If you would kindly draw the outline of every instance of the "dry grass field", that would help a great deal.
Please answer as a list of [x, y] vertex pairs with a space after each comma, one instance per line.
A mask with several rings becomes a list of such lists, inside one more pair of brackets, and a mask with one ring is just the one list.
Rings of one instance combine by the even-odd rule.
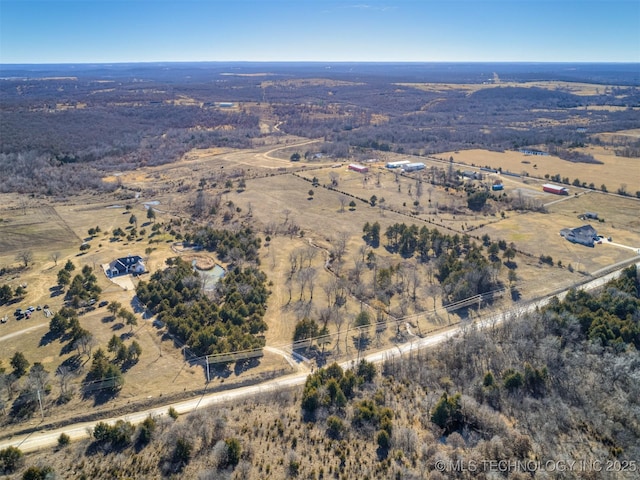
[[[341, 270], [347, 276], [363, 253], [362, 227], [367, 222], [380, 222], [383, 232], [392, 223], [414, 223], [450, 233], [468, 233], [478, 239], [485, 234], [514, 243], [521, 253], [515, 257], [518, 289], [524, 299], [536, 297], [583, 279], [584, 272], [591, 273], [633, 256], [632, 251], [610, 245], [597, 245], [594, 249], [572, 244], [558, 236], [559, 229], [583, 224], [576, 216], [585, 211], [597, 211], [606, 221], [595, 225], [599, 232], [625, 245], [640, 245], [637, 200], [590, 192], [549, 205], [547, 214], [538, 213], [470, 214], [466, 209], [466, 195], [429, 185], [423, 172], [397, 176], [383, 167], [385, 162], [408, 158], [386, 152], [366, 176], [346, 169], [347, 158], [335, 169], [336, 159], [320, 163], [289, 162], [290, 153], [314, 141], [290, 137], [249, 151], [222, 149], [192, 151], [174, 164], [126, 172], [109, 178], [123, 187], [111, 196], [87, 196], [72, 203], [30, 206], [23, 213], [17, 200], [0, 214], [1, 265], [18, 265], [14, 255], [25, 246], [34, 251], [34, 260], [27, 270], [0, 279], [0, 283], [28, 283], [28, 294], [19, 306], [48, 304], [56, 311], [62, 306], [62, 296], [50, 297], [60, 266], [69, 258], [79, 267], [91, 265], [97, 272], [103, 298], [135, 309], [134, 292], [112, 284], [100, 271], [100, 266], [122, 255], [137, 254], [145, 256], [151, 273], [164, 267], [164, 261], [177, 253], [171, 248], [174, 238], [167, 233], [150, 238], [144, 202], [153, 202], [159, 224], [179, 219], [187, 224], [201, 178], [206, 180], [204, 190], [211, 198], [219, 196], [233, 214], [229, 229], [250, 223], [262, 238], [261, 265], [272, 283], [267, 315], [266, 345], [275, 347], [277, 352], [266, 352], [258, 367], [216, 378], [207, 388], [254, 380], [274, 372], [294, 371], [291, 365], [277, 351], [290, 344], [296, 322], [305, 315], [315, 316], [328, 303], [323, 288], [335, 275], [325, 267], [330, 251], [340, 235], [346, 238], [346, 255]], [[144, 350], [139, 362], [126, 373], [122, 393], [100, 409], [125, 409], [139, 403], [188, 395], [205, 387], [204, 369], [184, 363], [180, 350], [138, 312], [139, 323], [132, 333]], [[520, 154], [472, 150], [440, 155], [445, 161], [452, 155], [455, 161], [519, 171], [524, 165], [534, 173], [547, 171], [591, 181], [586, 172], [613, 188], [625, 175], [615, 172], [628, 160], [611, 156], [609, 169], [594, 170], [598, 165], [570, 164], [553, 157], [525, 157]], [[71, 354], [59, 355], [63, 347], [58, 340], [40, 346], [49, 321], [38, 311], [32, 319], [0, 325], [0, 358], [6, 366], [14, 352], [22, 351], [30, 362], [41, 361], [51, 373]], [[392, 323], [376, 338], [372, 328], [370, 348], [375, 349], [460, 321], [458, 316], [426, 314], [412, 319], [408, 331], [404, 325], [401, 339]], [[104, 346], [113, 334], [127, 333], [129, 329], [107, 320], [103, 307], [81, 315], [81, 325], [92, 332], [98, 344]], [[287, 283], [291, 255], [306, 249], [315, 251], [308, 263], [317, 271], [314, 287], [301, 290], [295, 279]], [[360, 309], [375, 309], [350, 296], [343, 310], [345, 321], [341, 331], [341, 352], [354, 351], [353, 334], [345, 335]], [[508, 196], [521, 191], [552, 203], [558, 197], [541, 192], [537, 180], [503, 176]], [[133, 241], [112, 242], [108, 233], [117, 228], [128, 229], [131, 213], [138, 218], [138, 229], [148, 230]], [[388, 309], [396, 317], [423, 309], [438, 308], [422, 289], [416, 304], [404, 311], [396, 297]], [[67, 409], [48, 409], [51, 422], [91, 407], [76, 397]], [[384, 238], [375, 253], [381, 265], [395, 265], [405, 260], [384, 250]], [[537, 258], [543, 254], [561, 261], [564, 267], [541, 265]], [[372, 195], [385, 199], [384, 210], [367, 202]], [[86, 254], [78, 255], [78, 246], [87, 239], [92, 246]], [[99, 225], [102, 231], [90, 241], [86, 230]], [[237, 173], [244, 173], [246, 188], [237, 190]], [[0, 307], [0, 315], [11, 316], [16, 305]], [[292, 223], [298, 226], [301, 232], [291, 237], [285, 232]], [[372, 283], [373, 272], [365, 269], [361, 282]], [[446, 163], [424, 158], [425, 164], [442, 168]], [[264, 230], [274, 228], [278, 232], [266, 243]], [[54, 251], [61, 251], [57, 268], [49, 255]], [[232, 178], [234, 188], [224, 188], [223, 178]], [[492, 306], [509, 305], [512, 299], [505, 298]], [[503, 268], [499, 276], [507, 284], [507, 268]], [[337, 190], [325, 188], [337, 177]], [[335, 335], [337, 326], [329, 323], [329, 332]], [[320, 186], [311, 186], [315, 176]], [[423, 180], [421, 192], [417, 182]]]
[[[455, 162], [461, 162], [468, 165], [489, 166], [496, 169], [500, 167], [504, 170], [520, 174], [527, 174], [532, 177], [537, 177], [541, 179], [541, 183], [545, 183], [544, 176], [559, 174], [563, 177], [568, 177], [572, 183], [575, 178], [588, 184], [593, 183], [598, 190], [604, 183], [609, 191], [614, 192], [623, 184], [627, 186], [627, 190], [631, 195], [640, 190], [640, 158], [617, 157], [614, 152], [603, 147], [587, 147], [577, 150], [590, 154], [603, 163], [599, 164], [575, 163], [563, 160], [555, 156], [528, 156], [519, 152], [509, 151], [503, 153], [483, 150], [470, 150], [437, 154], [438, 158], [447, 159], [452, 156]], [[573, 190], [581, 191], [575, 188]]]
[[475, 84], [454, 84], [432, 83], [411, 83], [399, 84], [406, 86], [416, 88], [425, 91], [433, 92], [456, 91], [460, 90], [469, 94], [481, 90], [489, 88], [503, 87], [538, 88], [554, 90], [558, 90], [580, 96], [591, 96], [601, 94], [607, 86], [586, 83], [557, 81], [521, 82], [510, 82], [502, 81], [495, 75], [493, 83]]
[[81, 243], [80, 237], [65, 222], [59, 215], [54, 207], [46, 206], [40, 207], [29, 207], [11, 210], [0, 210], [0, 217], [2, 221], [0, 225], [1, 232], [0, 239], [0, 256], [6, 256], [15, 255], [22, 250], [47, 250], [52, 251], [68, 247], [70, 243]]

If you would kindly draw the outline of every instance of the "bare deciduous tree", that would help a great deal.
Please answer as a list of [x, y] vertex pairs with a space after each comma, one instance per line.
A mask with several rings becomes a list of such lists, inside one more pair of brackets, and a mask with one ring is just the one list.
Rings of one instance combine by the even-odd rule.
[[349, 238], [349, 232], [339, 232], [334, 239], [332, 252], [336, 261], [341, 262], [346, 250], [347, 243]]
[[285, 217], [283, 224], [285, 224], [286, 225], [288, 223], [290, 214], [291, 214], [291, 210], [289, 209], [284, 209], [282, 213], [286, 216]]
[[[306, 267], [299, 270], [296, 279], [300, 287], [300, 295], [299, 300], [303, 300], [305, 288], [309, 285], [311, 290], [311, 284], [314, 283], [314, 280], [317, 273], [315, 269], [310, 267]], [[311, 299], [313, 293], [311, 292]]]
[[335, 346], [337, 355], [341, 354], [340, 353], [340, 338], [341, 330], [343, 326], [345, 321], [345, 317], [340, 310], [336, 308], [333, 313], [331, 318], [335, 327], [337, 331], [337, 337]]
[[327, 283], [322, 286], [323, 292], [325, 293], [327, 301], [327, 307], [332, 307], [332, 300], [335, 300], [337, 288], [338, 288], [338, 282], [336, 278], [332, 276]]
[[317, 255], [317, 250], [311, 245], [307, 247], [302, 251], [301, 256], [307, 263], [307, 267], [311, 267], [311, 265], [313, 261]]
[[69, 383], [73, 375], [73, 371], [69, 367], [60, 365], [56, 371], [56, 377], [58, 378], [61, 396], [66, 396], [69, 392]]
[[21, 261], [23, 264], [25, 268], [33, 261], [33, 252], [30, 250], [26, 250], [19, 252], [16, 256], [16, 260]]
[[354, 263], [355, 263], [354, 268], [352, 271], [352, 278], [354, 283], [359, 284], [360, 284], [360, 279], [363, 271], [365, 267], [365, 262], [359, 259], [356, 259]]
[[342, 195], [341, 194], [339, 198], [340, 204], [340, 212], [342, 213], [345, 211], [345, 207], [347, 203], [348, 199], [346, 196]]
[[50, 258], [53, 262], [54, 261], [55, 266], [57, 266], [57, 263], [61, 256], [61, 253], [57, 251], [55, 252], [53, 252], [50, 254]]
[[207, 210], [208, 196], [204, 190], [200, 190], [197, 194], [194, 203], [193, 209], [195, 217], [200, 217], [206, 214]]
[[339, 184], [340, 175], [336, 172], [330, 172], [329, 175], [330, 181], [331, 179], [331, 184], [333, 187], [337, 187]]

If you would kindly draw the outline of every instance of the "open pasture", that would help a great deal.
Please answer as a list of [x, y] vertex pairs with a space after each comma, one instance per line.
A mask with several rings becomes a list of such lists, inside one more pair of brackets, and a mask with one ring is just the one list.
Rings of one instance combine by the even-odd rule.
[[[47, 206], [29, 207], [22, 209], [4, 210], [0, 212], [0, 257], [13, 257], [20, 251], [31, 250], [36, 254], [45, 251], [51, 252], [68, 248], [74, 244], [78, 245], [82, 242], [76, 234], [58, 214], [55, 208]], [[8, 258], [4, 261], [12, 262]]]
[[[593, 248], [571, 243], [560, 236], [560, 229], [578, 227], [587, 223], [574, 217], [575, 219], [562, 215], [529, 213], [510, 216], [503, 220], [486, 226], [473, 232], [482, 235], [487, 234], [492, 238], [501, 238], [509, 242], [513, 242], [519, 251], [524, 251], [531, 255], [531, 259], [536, 262], [540, 256], [551, 256], [555, 264], [559, 259], [565, 267], [572, 263], [573, 268], [578, 268], [577, 263], [580, 263], [580, 269], [590, 273], [630, 257], [630, 251], [615, 249], [608, 245], [598, 245]], [[606, 235], [607, 231], [594, 223], [594, 228]], [[535, 279], [540, 282], [540, 277]]]
[[636, 242], [640, 242], [640, 200], [636, 199], [603, 194], [599, 192], [587, 192], [564, 202], [556, 203], [547, 207], [550, 213], [568, 217], [574, 222], [582, 222], [576, 217], [587, 212], [593, 212], [598, 214], [599, 218], [604, 220], [604, 224], [595, 220], [582, 221], [586, 223], [592, 223], [597, 230], [603, 229], [607, 231], [609, 235], [622, 235], [631, 239], [635, 238]]
[[[585, 153], [592, 154], [596, 160], [603, 162], [602, 164], [576, 163], [563, 160], [555, 156], [528, 156], [516, 151], [496, 152], [476, 149], [442, 153], [437, 155], [438, 158], [447, 159], [452, 156], [455, 162], [462, 162], [469, 165], [488, 166], [519, 174], [527, 174], [531, 176], [540, 178], [542, 183], [547, 182], [544, 178], [546, 174], [551, 175], [560, 174], [561, 178], [568, 177], [572, 183], [577, 177], [581, 182], [593, 183], [598, 190], [604, 183], [609, 191], [615, 191], [623, 184], [627, 186], [627, 191], [633, 196], [640, 188], [640, 158], [617, 157], [614, 151], [599, 147], [587, 147], [578, 151]], [[569, 185], [570, 192], [577, 189]]]
[[608, 86], [587, 83], [558, 81], [513, 82], [502, 81], [494, 73], [494, 81], [490, 83], [457, 84], [435, 83], [401, 83], [400, 85], [417, 88], [424, 91], [433, 92], [462, 91], [468, 94], [484, 89], [502, 87], [539, 88], [553, 90], [558, 90], [580, 96], [593, 96], [603, 93]]

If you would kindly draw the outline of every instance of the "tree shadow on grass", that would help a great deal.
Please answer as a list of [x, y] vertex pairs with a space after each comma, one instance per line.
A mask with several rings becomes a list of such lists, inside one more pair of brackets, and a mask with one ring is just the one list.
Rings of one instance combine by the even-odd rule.
[[60, 367], [65, 367], [72, 371], [75, 371], [79, 369], [82, 365], [82, 360], [80, 355], [76, 353], [76, 355], [71, 356], [64, 360], [60, 365]]
[[40, 340], [39, 345], [40, 346], [44, 346], [48, 345], [57, 339], [60, 338], [60, 335], [49, 331], [43, 335]]
[[260, 364], [260, 358], [250, 358], [248, 359], [240, 360], [235, 363], [234, 372], [236, 376], [238, 376], [252, 368], [257, 368]]
[[378, 459], [378, 461], [382, 461], [386, 459], [387, 458], [390, 450], [379, 445], [376, 451]]
[[61, 357], [63, 355], [65, 355], [70, 353], [75, 349], [72, 341], [69, 341], [62, 346], [60, 353]]
[[113, 389], [113, 382], [110, 378], [104, 380], [95, 380], [85, 381], [82, 394], [84, 399], [93, 398], [94, 406], [100, 406], [114, 399], [119, 394], [119, 389]]
[[130, 331], [120, 334], [120, 336], [121, 340], [125, 341], [133, 337], [134, 333]]
[[218, 378], [225, 379], [231, 376], [232, 371], [230, 367], [230, 363], [222, 363], [218, 364], [209, 364], [209, 371], [211, 379]]
[[368, 349], [370, 345], [371, 341], [371, 340], [368, 335], [354, 335], [352, 338], [354, 346], [355, 346], [356, 350], [364, 351]]
[[50, 293], [50, 297], [53, 298], [61, 295], [65, 292], [64, 291], [63, 287], [60, 285], [56, 285], [49, 288]]
[[521, 294], [517, 288], [512, 288], [510, 292], [512, 300], [513, 301], [519, 301], [521, 298]]

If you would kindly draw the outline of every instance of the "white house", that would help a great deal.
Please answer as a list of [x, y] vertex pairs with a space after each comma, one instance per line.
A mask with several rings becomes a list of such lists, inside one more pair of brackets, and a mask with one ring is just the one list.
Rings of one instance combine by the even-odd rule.
[[112, 277], [115, 276], [129, 274], [137, 274], [144, 273], [146, 270], [143, 259], [139, 256], [130, 256], [119, 258], [109, 264], [108, 275]]

